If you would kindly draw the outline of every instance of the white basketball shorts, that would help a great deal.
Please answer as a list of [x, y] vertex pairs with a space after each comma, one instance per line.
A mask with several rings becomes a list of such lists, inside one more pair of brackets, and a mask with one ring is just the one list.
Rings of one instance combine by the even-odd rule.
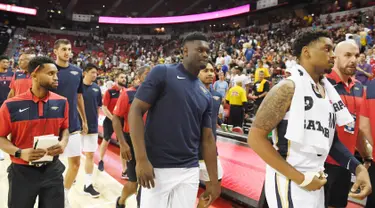
[[320, 190], [314, 191], [307, 191], [299, 186], [295, 183], [279, 173], [267, 165], [266, 169], [265, 188], [265, 192], [267, 201], [269, 208], [293, 207], [296, 208], [324, 208], [324, 186]]
[[198, 191], [199, 183], [199, 168], [154, 168], [155, 178], [155, 187], [151, 189], [143, 188], [142, 186], [141, 193], [140, 208], [191, 208], [195, 206]]
[[98, 134], [89, 134], [85, 135], [81, 135], [81, 139], [82, 151], [86, 153], [91, 152], [95, 152], [97, 150], [98, 146]]
[[[200, 161], [199, 162], [200, 175], [199, 179], [202, 181], [210, 181], [208, 173], [205, 162], [202, 160]], [[217, 158], [218, 174], [218, 180], [221, 180], [223, 176], [223, 169], [219, 158]]]
[[63, 154], [60, 155], [63, 157], [76, 157], [81, 155], [81, 134], [79, 133], [74, 133], [76, 134], [72, 134], [69, 136], [69, 140], [67, 145], [65, 149]]

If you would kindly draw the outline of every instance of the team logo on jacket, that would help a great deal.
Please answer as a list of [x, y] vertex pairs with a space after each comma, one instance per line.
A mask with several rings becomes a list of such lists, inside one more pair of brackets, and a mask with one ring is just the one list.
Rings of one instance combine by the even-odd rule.
[[80, 73], [76, 71], [71, 71], [70, 73], [74, 75], [78, 75]]
[[56, 106], [52, 106], [54, 107], [51, 107], [51, 109], [56, 111], [57, 110], [60, 108]]
[[93, 91], [98, 92], [99, 90], [95, 88], [93, 88]]
[[221, 98], [218, 96], [214, 96], [212, 97], [216, 100], [219, 100]]

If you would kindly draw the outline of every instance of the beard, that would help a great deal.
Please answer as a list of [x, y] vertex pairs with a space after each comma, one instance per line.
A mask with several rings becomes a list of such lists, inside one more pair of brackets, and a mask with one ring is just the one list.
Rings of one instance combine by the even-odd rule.
[[122, 87], [126, 87], [126, 83], [124, 83], [118, 82], [118, 85]]
[[355, 75], [356, 71], [357, 70], [350, 71], [352, 70], [344, 70], [343, 74], [348, 75], [346, 76], [351, 76]]
[[55, 89], [52, 85], [45, 83], [41, 83], [39, 84], [40, 86], [41, 87], [49, 91], [52, 91], [58, 88], [56, 87]]

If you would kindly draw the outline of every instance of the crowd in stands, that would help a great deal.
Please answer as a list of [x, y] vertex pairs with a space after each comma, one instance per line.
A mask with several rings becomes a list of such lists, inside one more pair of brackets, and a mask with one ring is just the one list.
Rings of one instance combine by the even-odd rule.
[[[348, 39], [353, 39], [361, 49], [361, 62], [358, 67], [363, 69], [358, 71], [357, 78], [364, 84], [375, 75], [375, 50], [373, 50], [374, 40], [374, 15], [364, 12], [334, 20], [328, 17], [322, 21], [319, 17], [282, 20], [277, 26], [271, 24], [267, 30], [261, 30], [256, 27], [243, 28], [232, 31], [211, 34], [209, 59], [215, 69], [216, 77], [212, 86], [225, 97], [230, 88], [235, 87], [238, 80], [242, 83], [241, 87], [245, 90], [246, 103], [248, 99], [253, 107], [251, 112], [247, 112], [244, 118], [253, 117], [265, 94], [270, 88], [288, 75], [288, 69], [296, 64], [296, 58], [291, 55], [291, 46], [296, 35], [308, 26], [312, 26], [312, 30], [320, 28], [328, 30], [335, 43]], [[116, 70], [124, 70], [127, 74], [128, 85], [132, 85], [137, 68], [144, 65], [171, 64], [180, 62], [182, 57], [181, 40], [173, 38], [168, 40], [154, 38], [150, 39], [142, 39], [142, 37], [131, 39], [93, 37], [82, 37], [48, 34], [28, 30], [24, 35], [25, 37], [20, 43], [11, 61], [15, 68], [20, 54], [26, 51], [33, 52], [39, 56], [45, 55], [53, 57], [53, 41], [59, 38], [68, 38], [73, 44], [73, 52], [71, 62], [81, 67], [89, 63], [95, 64], [101, 69], [99, 83], [103, 89], [110, 87], [113, 79], [113, 75]], [[229, 108], [230, 103], [225, 103], [222, 111], [227, 115], [222, 115], [223, 120], [230, 115]], [[331, 26], [341, 22], [347, 22], [337, 27]]]

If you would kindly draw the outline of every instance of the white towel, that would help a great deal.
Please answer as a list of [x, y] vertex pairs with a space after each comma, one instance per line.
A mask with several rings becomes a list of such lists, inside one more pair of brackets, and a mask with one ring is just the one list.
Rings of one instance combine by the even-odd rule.
[[[295, 85], [295, 90], [290, 107], [287, 131], [285, 137], [289, 140], [300, 144], [304, 147], [300, 151], [307, 152], [317, 154], [324, 154], [329, 152], [330, 148], [329, 140], [323, 137], [317, 137], [316, 139], [312, 140], [305, 139], [304, 134], [305, 131], [304, 126], [305, 117], [300, 115], [305, 115], [305, 102], [304, 97], [305, 87], [310, 85], [305, 83], [310, 83], [316, 85], [314, 81], [302, 66], [297, 65], [291, 69], [291, 75], [288, 79], [292, 80]], [[344, 105], [341, 110], [337, 108], [335, 109], [336, 117], [336, 121], [337, 125], [342, 126], [350, 123], [354, 121], [353, 117], [349, 112], [345, 105]], [[323, 79], [324, 87], [330, 100], [332, 104], [341, 102], [343, 104], [342, 100], [337, 92], [330, 82], [324, 77]]]

